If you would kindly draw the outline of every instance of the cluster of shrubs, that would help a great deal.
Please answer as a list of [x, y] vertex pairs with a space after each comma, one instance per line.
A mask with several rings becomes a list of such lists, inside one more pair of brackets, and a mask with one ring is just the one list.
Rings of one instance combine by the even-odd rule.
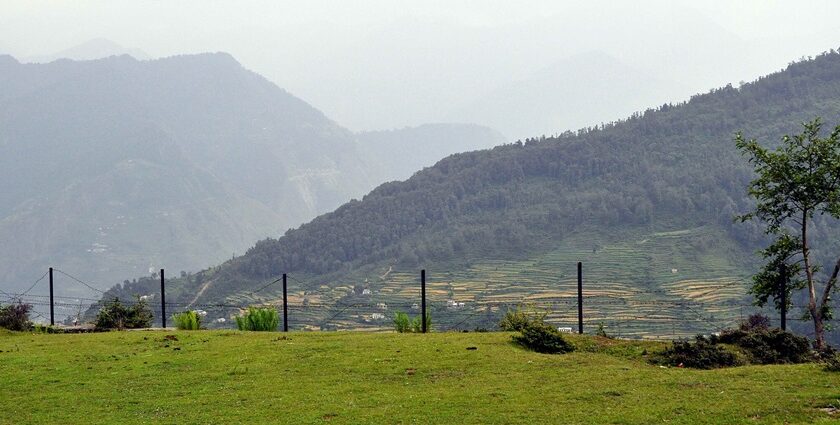
[[152, 312], [147, 302], [137, 297], [132, 305], [127, 305], [123, 303], [117, 298], [107, 302], [100, 308], [95, 321], [95, 327], [99, 330], [111, 330], [138, 329], [151, 327], [153, 318]]
[[500, 322], [499, 326], [502, 330], [520, 332], [512, 337], [513, 341], [517, 344], [531, 350], [541, 353], [554, 354], [570, 352], [574, 350], [574, 346], [567, 341], [558, 330], [544, 321], [546, 314], [535, 312], [529, 312], [522, 308], [518, 308], [508, 311]]
[[654, 362], [676, 366], [704, 369], [734, 366], [745, 364], [781, 364], [806, 362], [813, 359], [808, 339], [770, 326], [768, 318], [758, 315], [753, 315], [736, 329], [726, 329], [718, 335], [704, 336], [698, 335], [693, 342], [687, 341], [676, 341], [669, 347], [654, 358]]
[[0, 307], [0, 328], [3, 328], [14, 331], [26, 331], [32, 329], [32, 323], [29, 318], [29, 314], [32, 308], [32, 305], [19, 302]]
[[[394, 328], [399, 333], [418, 333], [422, 332], [422, 315], [419, 315], [411, 319], [407, 313], [396, 311], [394, 319]], [[427, 310], [425, 317], [426, 317], [426, 328], [428, 332], [432, 329], [431, 313]]]

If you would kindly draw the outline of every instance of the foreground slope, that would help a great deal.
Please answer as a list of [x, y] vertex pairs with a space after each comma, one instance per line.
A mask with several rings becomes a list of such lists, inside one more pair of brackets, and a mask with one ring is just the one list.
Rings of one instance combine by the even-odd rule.
[[141, 332], [116, 332], [80, 335], [0, 334], [0, 424], [46, 423], [124, 423], [340, 423], [458, 423], [481, 424], [542, 423], [606, 423], [645, 424], [663, 422], [682, 424], [836, 423], [839, 375], [823, 371], [819, 365], [756, 366], [706, 371], [661, 368], [647, 363], [645, 354], [657, 350], [661, 344], [572, 337], [580, 351], [565, 355], [540, 355], [512, 345], [508, 333], [435, 333], [431, 334], [335, 333]]
[[[456, 327], [462, 322], [448, 314], [448, 301], [456, 297], [475, 313], [487, 313], [488, 321], [468, 323], [474, 326], [492, 324], [502, 302], [512, 303], [535, 297], [546, 303], [559, 324], [573, 320], [574, 262], [586, 262], [589, 327], [606, 320], [611, 327], [630, 320], [639, 324], [633, 335], [684, 336], [730, 325], [749, 308], [745, 281], [755, 267], [754, 252], [763, 236], [755, 224], [735, 224], [732, 217], [750, 207], [745, 191], [752, 172], [731, 141], [737, 130], [769, 142], [799, 129], [797, 123], [822, 115], [832, 125], [840, 118], [840, 54], [832, 53], [799, 63], [739, 88], [723, 87], [676, 106], [665, 105], [604, 127], [450, 156], [403, 182], [385, 183], [359, 201], [353, 201], [278, 238], [260, 241], [245, 255], [175, 282], [183, 302], [244, 304], [277, 296], [276, 286], [254, 296], [250, 292], [284, 272], [295, 276], [295, 303], [316, 306], [299, 313], [297, 325], [321, 328], [387, 325], [393, 308], [382, 314], [382, 302], [404, 310], [417, 301], [417, 269], [427, 268], [432, 276], [433, 306], [443, 327]], [[829, 253], [838, 249], [835, 224], [820, 222], [813, 236]], [[110, 295], [153, 292], [154, 284], [115, 287]], [[347, 301], [371, 307], [344, 312]]]

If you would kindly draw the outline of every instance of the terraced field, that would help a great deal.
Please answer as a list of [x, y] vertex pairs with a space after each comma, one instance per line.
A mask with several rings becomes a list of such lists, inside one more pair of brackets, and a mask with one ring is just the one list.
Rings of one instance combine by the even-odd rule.
[[[628, 232], [611, 238], [576, 235], [554, 243], [551, 248], [522, 260], [476, 259], [468, 264], [436, 264], [428, 267], [427, 300], [437, 329], [493, 328], [506, 309], [522, 305], [544, 312], [550, 322], [562, 327], [577, 327], [577, 297], [576, 262], [581, 261], [584, 266], [584, 306], [585, 328], [589, 333], [602, 323], [608, 332], [626, 337], [649, 338], [687, 337], [699, 333], [709, 333], [733, 324], [751, 310], [746, 292], [749, 273], [744, 263], [732, 259], [743, 256], [728, 238], [713, 228], [699, 227], [688, 229]], [[339, 282], [316, 282], [303, 278], [289, 281], [290, 323], [293, 328], [313, 329], [389, 328], [395, 311], [405, 311], [412, 315], [420, 314], [419, 270], [403, 270], [387, 263], [375, 268], [358, 271]], [[242, 304], [260, 302], [257, 298], [240, 296], [229, 301]], [[265, 302], [278, 304], [278, 292]]]

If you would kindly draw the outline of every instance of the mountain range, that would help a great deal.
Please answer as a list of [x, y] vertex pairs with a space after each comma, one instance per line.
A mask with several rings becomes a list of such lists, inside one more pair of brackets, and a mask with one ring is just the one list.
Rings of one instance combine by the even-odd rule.
[[[186, 306], [233, 305], [277, 301], [279, 287], [263, 285], [285, 272], [294, 278], [291, 290], [298, 328], [325, 329], [388, 326], [388, 312], [416, 307], [419, 269], [428, 269], [433, 314], [440, 329], [458, 329], [469, 325], [491, 326], [504, 309], [498, 303], [535, 303], [548, 308], [549, 318], [558, 324], [574, 321], [575, 263], [582, 260], [586, 271], [587, 325], [624, 326], [624, 334], [642, 337], [667, 334], [683, 336], [731, 325], [751, 309], [747, 289], [764, 237], [757, 223], [734, 223], [732, 219], [752, 206], [746, 192], [752, 169], [734, 146], [733, 137], [738, 130], [772, 145], [784, 134], [799, 132], [801, 122], [820, 116], [833, 126], [840, 118], [840, 53], [830, 52], [741, 86], [718, 88], [677, 105], [666, 104], [609, 124], [447, 157], [405, 181], [382, 184], [373, 191], [278, 237], [259, 241], [243, 255], [206, 270], [172, 280], [172, 299]], [[824, 258], [840, 249], [837, 222], [825, 219], [816, 224], [812, 239]], [[105, 297], [155, 293], [156, 281], [142, 279], [113, 287]], [[451, 307], [460, 308], [478, 317], [464, 323]], [[237, 311], [222, 308], [212, 314], [224, 317]]]
[[[377, 133], [353, 133], [340, 126], [312, 106], [242, 66], [229, 54], [213, 53], [141, 61], [127, 55], [87, 61], [60, 59], [44, 64], [19, 62], [10, 56], [0, 56], [0, 156], [0, 278], [6, 290], [24, 290], [51, 264], [89, 281], [102, 290], [127, 277], [146, 274], [148, 270], [165, 266], [179, 270], [197, 270], [244, 251], [253, 241], [281, 233], [365, 193], [382, 182], [401, 179], [449, 154], [502, 143], [500, 134], [476, 125], [434, 124]], [[87, 288], [65, 288], [65, 295], [90, 294]]]

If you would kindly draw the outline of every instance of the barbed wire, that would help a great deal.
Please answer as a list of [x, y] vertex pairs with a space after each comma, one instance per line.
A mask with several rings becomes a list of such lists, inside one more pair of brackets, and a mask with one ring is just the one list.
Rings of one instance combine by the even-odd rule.
[[45, 271], [43, 275], [35, 281], [28, 289], [23, 292], [24, 295], [29, 293], [35, 286], [49, 274], [49, 271]]
[[93, 285], [83, 281], [82, 280], [59, 269], [55, 268], [54, 269], [54, 270], [71, 279], [77, 282], [94, 291], [98, 292], [102, 294], [105, 294], [106, 292], [95, 287]]

